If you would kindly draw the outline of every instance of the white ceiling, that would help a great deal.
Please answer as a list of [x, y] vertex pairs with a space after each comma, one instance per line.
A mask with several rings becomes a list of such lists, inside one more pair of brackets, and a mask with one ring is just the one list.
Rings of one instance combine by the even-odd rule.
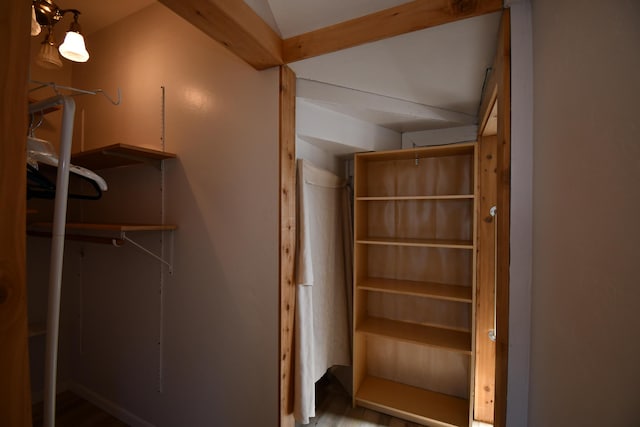
[[[490, 66], [495, 52], [500, 14], [495, 13], [423, 30], [289, 64], [299, 78], [357, 90], [361, 92], [380, 95], [379, 100], [389, 99], [391, 103], [378, 102], [367, 105], [349, 105], [329, 99], [306, 99], [321, 106], [398, 131], [408, 131], [456, 126], [462, 124], [443, 120], [430, 120], [428, 116], [410, 112], [432, 107], [475, 116], [478, 108], [486, 69]], [[351, 19], [407, 2], [400, 0], [243, 0], [277, 32], [285, 38]], [[155, 0], [110, 0], [107, 8], [105, 1], [91, 0], [56, 0], [60, 8], [75, 8], [81, 11], [80, 23], [85, 33], [91, 34], [155, 2]], [[393, 109], [398, 100], [416, 104], [414, 108]]]
[[[499, 14], [491, 14], [407, 34], [293, 63], [291, 67], [299, 78], [318, 81], [411, 102], [475, 116], [479, 106], [481, 91], [487, 68], [491, 66], [495, 50], [499, 20]], [[390, 116], [387, 123], [392, 125], [399, 119]], [[420, 124], [415, 122], [412, 127]]]
[[[404, 0], [275, 0], [244, 0], [251, 7], [284, 38], [287, 38], [362, 16], [399, 5], [408, 2]], [[260, 11], [269, 9], [275, 21], [275, 26], [269, 22], [269, 18], [264, 16]]]

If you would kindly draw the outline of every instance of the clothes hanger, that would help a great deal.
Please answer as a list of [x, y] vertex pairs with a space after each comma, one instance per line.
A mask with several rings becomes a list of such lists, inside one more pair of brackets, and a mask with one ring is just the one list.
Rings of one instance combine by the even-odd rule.
[[[56, 167], [59, 165], [59, 160], [57, 155], [55, 152], [51, 143], [45, 140], [32, 136], [28, 136], [27, 141], [27, 161], [31, 164], [44, 163]], [[108, 187], [104, 179], [91, 170], [75, 165], [70, 165], [70, 172], [83, 177], [90, 181], [95, 182], [101, 191], [107, 191]]]
[[[56, 192], [56, 186], [50, 179], [31, 164], [27, 163], [27, 199], [38, 198], [51, 200], [55, 198]], [[79, 178], [89, 183], [93, 188], [95, 194], [87, 194], [69, 193], [67, 198], [81, 200], [99, 200], [102, 196], [102, 191], [98, 184], [95, 181], [79, 175]]]

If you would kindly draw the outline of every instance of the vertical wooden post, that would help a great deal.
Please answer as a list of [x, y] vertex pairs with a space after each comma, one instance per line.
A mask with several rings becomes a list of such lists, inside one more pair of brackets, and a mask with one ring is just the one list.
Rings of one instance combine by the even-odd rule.
[[495, 413], [494, 426], [499, 427], [506, 427], [508, 359], [509, 308], [510, 225], [510, 186], [511, 171], [510, 167], [511, 153], [511, 125], [510, 54], [510, 9], [505, 9], [502, 16], [497, 53], [497, 66], [495, 71], [497, 78], [498, 125], [497, 134], [498, 139], [497, 143], [498, 191], [497, 196], [498, 216], [497, 279], [497, 320], [495, 406]]
[[294, 267], [295, 259], [296, 233], [296, 196], [295, 176], [296, 172], [295, 137], [295, 95], [296, 77], [293, 71], [287, 66], [280, 66], [280, 97], [279, 101], [280, 117], [280, 141], [279, 145], [280, 155], [280, 194], [279, 198], [280, 214], [280, 360], [280, 402], [279, 409], [281, 427], [294, 427], [293, 410], [293, 356], [295, 289]]
[[496, 205], [497, 181], [497, 136], [480, 136], [478, 143], [478, 189], [479, 199], [477, 203], [477, 254], [476, 307], [476, 323], [475, 370], [474, 419], [486, 423], [493, 424], [494, 415], [495, 367], [495, 344], [488, 336], [489, 331], [494, 328], [495, 292], [495, 233], [496, 221], [490, 214], [490, 208]]
[[27, 324], [26, 261], [26, 181], [27, 81], [30, 41], [30, 2], [12, 0], [4, 3], [0, 20], [0, 42], [3, 46], [3, 57], [0, 63], [1, 86], [0, 141], [0, 425], [16, 427], [31, 426], [31, 408]]

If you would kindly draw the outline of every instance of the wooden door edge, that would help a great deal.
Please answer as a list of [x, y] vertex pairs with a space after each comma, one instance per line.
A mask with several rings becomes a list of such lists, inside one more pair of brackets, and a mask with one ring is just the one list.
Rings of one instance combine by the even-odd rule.
[[295, 95], [296, 75], [288, 66], [284, 65], [279, 68], [279, 222], [279, 359], [279, 425], [283, 427], [293, 427], [295, 423], [293, 417], [293, 355], [295, 296], [294, 268], [296, 243], [296, 199], [295, 176], [296, 172], [295, 133]]

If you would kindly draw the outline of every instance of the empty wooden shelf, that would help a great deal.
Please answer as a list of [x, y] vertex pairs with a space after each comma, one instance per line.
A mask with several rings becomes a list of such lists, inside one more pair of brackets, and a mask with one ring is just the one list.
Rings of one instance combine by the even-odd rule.
[[[80, 241], [91, 243], [112, 245], [116, 247], [121, 247], [127, 242], [131, 244], [157, 260], [168, 266], [170, 275], [173, 271], [173, 251], [170, 251], [170, 259], [168, 260], [146, 248], [141, 244], [133, 240], [127, 236], [127, 232], [154, 232], [173, 231], [177, 229], [177, 225], [173, 224], [150, 224], [128, 223], [65, 223], [65, 239]], [[40, 237], [52, 237], [52, 223], [32, 223], [27, 231], [28, 235]]]
[[[122, 223], [67, 223], [65, 226], [65, 239], [70, 240], [101, 244], [107, 244], [117, 246], [123, 246], [126, 241], [132, 242], [130, 238], [125, 237], [125, 233], [130, 232], [172, 231], [177, 229], [177, 225], [173, 224], [144, 224]], [[38, 237], [52, 237], [52, 223], [31, 223], [27, 232], [28, 235]]]
[[[177, 229], [177, 225], [173, 224], [146, 224], [124, 223], [68, 223], [64, 226], [67, 230], [102, 231], [120, 232], [135, 231], [156, 231], [173, 230]], [[52, 223], [34, 223], [29, 226], [35, 229], [52, 229]]]
[[150, 163], [158, 166], [160, 161], [175, 158], [176, 154], [161, 151], [124, 144], [114, 144], [107, 146], [73, 154], [70, 159], [73, 164], [93, 170], [98, 170], [139, 164]]
[[364, 239], [358, 239], [356, 243], [362, 244], [377, 245], [404, 246], [427, 247], [456, 248], [457, 249], [473, 249], [473, 242], [464, 240], [426, 239], [394, 238], [368, 237]]
[[363, 197], [359, 197], [355, 200], [362, 201], [399, 201], [422, 200], [466, 200], [464, 199], [472, 200], [475, 196], [472, 194], [462, 194], [460, 195], [443, 195], [421, 196], [383, 196]]
[[468, 414], [469, 408], [468, 400], [447, 395], [372, 376], [367, 376], [363, 380], [361, 385], [357, 392], [355, 399], [358, 404], [366, 407], [423, 424], [442, 427], [459, 426], [467, 426], [469, 422]]
[[437, 283], [379, 278], [364, 277], [358, 282], [357, 290], [363, 290], [415, 296], [461, 302], [472, 303], [472, 291], [471, 287]]
[[403, 322], [387, 319], [370, 317], [362, 321], [360, 325], [356, 327], [356, 332], [366, 334], [375, 335], [395, 340], [435, 347], [467, 354], [471, 354], [471, 336], [469, 332], [460, 331], [431, 326]]

